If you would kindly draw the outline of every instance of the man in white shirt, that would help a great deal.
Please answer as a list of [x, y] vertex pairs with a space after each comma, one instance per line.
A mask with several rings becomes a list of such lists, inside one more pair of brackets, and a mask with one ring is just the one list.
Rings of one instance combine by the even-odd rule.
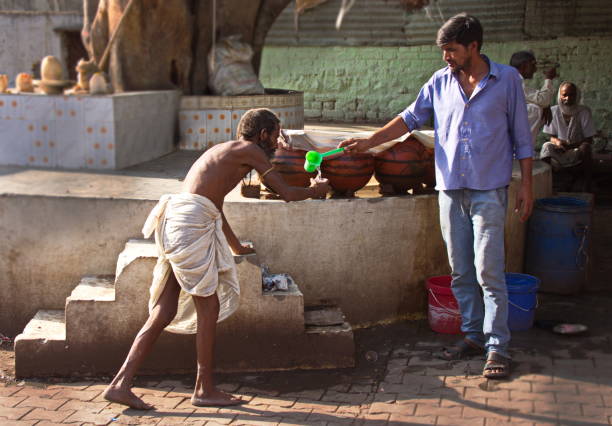
[[552, 81], [557, 75], [554, 67], [544, 71], [545, 79], [543, 85], [540, 90], [531, 88], [525, 86], [524, 79], [532, 79], [537, 69], [537, 64], [536, 59], [533, 53], [528, 51], [520, 51], [513, 54], [510, 60], [510, 65], [517, 69], [523, 80], [523, 88], [527, 104], [528, 117], [532, 138], [532, 142], [535, 147], [536, 137], [541, 130], [544, 124], [549, 124], [551, 119], [550, 107], [554, 94]]
[[590, 107], [581, 104], [581, 96], [579, 88], [573, 83], [567, 81], [560, 84], [558, 95], [558, 104], [552, 107], [552, 121], [543, 128], [544, 133], [550, 136], [550, 142], [546, 142], [543, 146], [539, 158], [549, 163], [555, 171], [565, 170], [583, 175], [585, 190], [589, 190], [592, 171], [592, 159], [591, 144], [596, 131], [592, 118]]

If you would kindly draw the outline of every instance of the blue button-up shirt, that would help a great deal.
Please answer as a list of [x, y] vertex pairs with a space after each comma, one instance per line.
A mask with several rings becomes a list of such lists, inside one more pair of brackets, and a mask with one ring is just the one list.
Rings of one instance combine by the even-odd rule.
[[463, 189], [489, 190], [507, 186], [511, 180], [513, 155], [518, 159], [532, 157], [533, 150], [521, 77], [515, 68], [493, 62], [483, 55], [483, 59], [489, 64], [489, 74], [480, 81], [468, 100], [456, 75], [449, 67], [437, 71], [421, 89], [416, 100], [400, 114], [410, 130], [419, 129], [434, 113], [435, 141], [436, 189], [440, 190]]

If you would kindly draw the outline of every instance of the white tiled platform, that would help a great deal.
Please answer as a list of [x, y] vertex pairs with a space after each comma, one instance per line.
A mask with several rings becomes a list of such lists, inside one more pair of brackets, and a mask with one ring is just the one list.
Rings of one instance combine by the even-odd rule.
[[118, 169], [153, 159], [169, 153], [173, 150], [174, 125], [178, 109], [179, 93], [174, 91], [156, 91], [152, 92], [134, 92], [104, 96], [75, 96], [28, 94], [0, 94], [0, 165], [14, 165], [72, 169]]
[[269, 108], [279, 116], [283, 128], [300, 130], [304, 128], [304, 119], [303, 96], [302, 92], [271, 90], [274, 92], [261, 95], [237, 96], [228, 97], [214, 96], [182, 96], [179, 117], [180, 142], [179, 147], [184, 150], [204, 150], [216, 144], [237, 138], [236, 130], [239, 122], [245, 112], [250, 109], [263, 107]]

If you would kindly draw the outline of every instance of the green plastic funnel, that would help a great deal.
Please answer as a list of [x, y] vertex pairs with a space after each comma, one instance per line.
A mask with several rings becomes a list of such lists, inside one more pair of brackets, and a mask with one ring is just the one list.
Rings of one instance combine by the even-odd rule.
[[305, 170], [310, 173], [315, 172], [316, 170], [321, 164], [324, 158], [331, 155], [339, 153], [344, 151], [344, 148], [338, 148], [324, 153], [320, 153], [316, 151], [309, 151], [306, 153], [304, 167]]

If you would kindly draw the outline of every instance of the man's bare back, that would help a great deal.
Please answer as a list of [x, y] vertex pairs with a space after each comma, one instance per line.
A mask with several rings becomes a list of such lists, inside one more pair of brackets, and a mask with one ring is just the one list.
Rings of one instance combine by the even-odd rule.
[[[183, 187], [183, 191], [204, 196], [211, 200], [222, 211], [224, 197], [234, 188], [247, 173], [254, 169], [262, 176], [266, 174], [266, 183], [286, 201], [293, 201], [302, 200], [313, 197], [319, 198], [327, 193], [329, 187], [326, 180], [314, 182], [309, 188], [301, 188], [288, 186], [278, 172], [274, 171], [271, 163], [265, 151], [255, 142], [242, 139], [237, 141], [231, 141], [217, 145], [205, 152], [193, 165], [186, 176]], [[280, 128], [269, 137], [272, 150], [276, 147], [276, 142]]]
[[248, 173], [255, 168], [261, 175], [272, 166], [262, 149], [252, 142], [243, 140], [225, 142], [215, 146], [206, 151], [193, 165], [186, 176], [183, 186], [183, 192], [194, 193], [209, 198], [221, 211], [224, 198], [240, 181]]

